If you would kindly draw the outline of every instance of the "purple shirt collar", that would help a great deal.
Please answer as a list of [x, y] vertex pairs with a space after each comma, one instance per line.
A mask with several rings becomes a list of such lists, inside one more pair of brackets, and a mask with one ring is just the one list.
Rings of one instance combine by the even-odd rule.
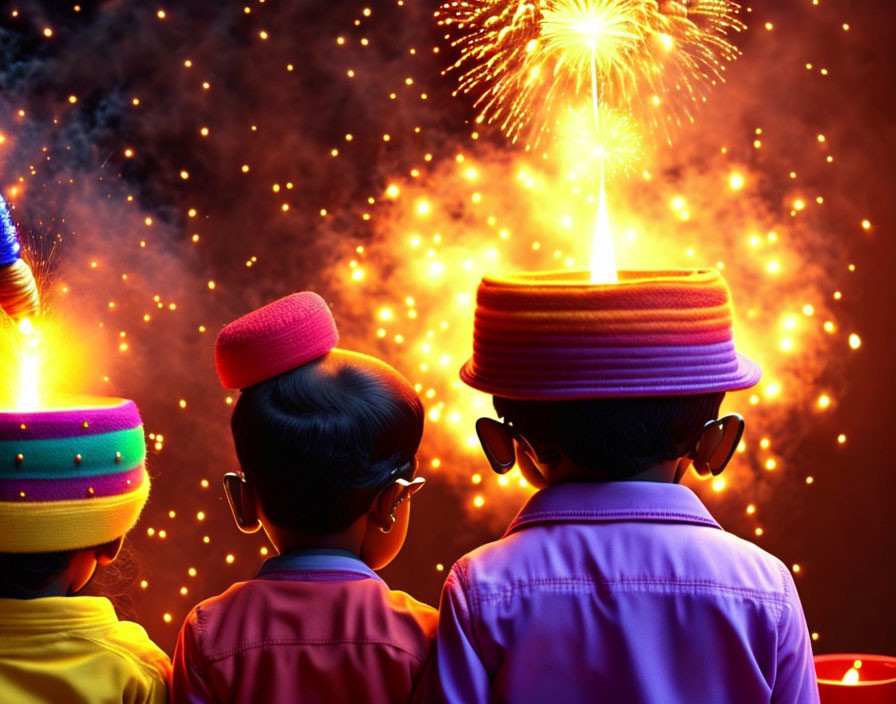
[[722, 529], [697, 496], [688, 487], [669, 483], [630, 481], [631, 482], [573, 483], [557, 485], [539, 491], [530, 498], [508, 527], [505, 536], [527, 526], [536, 524], [570, 522], [599, 522], [632, 521], [688, 523]]
[[359, 577], [382, 580], [370, 567], [351, 552], [337, 549], [305, 549], [290, 552], [270, 558], [263, 565], [255, 578], [263, 578], [274, 573], [303, 572], [326, 572], [350, 575], [355, 578]]

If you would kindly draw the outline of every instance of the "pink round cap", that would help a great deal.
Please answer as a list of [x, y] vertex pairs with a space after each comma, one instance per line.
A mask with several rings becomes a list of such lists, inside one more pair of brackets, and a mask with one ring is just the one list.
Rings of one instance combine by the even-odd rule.
[[317, 293], [302, 292], [289, 295], [252, 312], [226, 325], [218, 335], [215, 344], [215, 362], [218, 375], [223, 386], [230, 389], [243, 389], [301, 366], [328, 353], [338, 343], [338, 334], [333, 317], [326, 303]]

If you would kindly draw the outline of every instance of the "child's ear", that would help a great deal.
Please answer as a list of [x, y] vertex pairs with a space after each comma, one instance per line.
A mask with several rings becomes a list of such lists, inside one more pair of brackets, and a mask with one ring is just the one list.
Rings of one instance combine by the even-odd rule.
[[243, 475], [235, 473], [226, 473], [223, 479], [225, 492], [235, 523], [240, 531], [249, 534], [257, 532], [261, 527], [261, 523], [258, 517], [256, 509], [256, 494], [254, 488], [247, 481]]
[[692, 460], [689, 458], [681, 458], [677, 464], [673, 479], [673, 483], [678, 484], [680, 483], [688, 469], [692, 465]]
[[102, 567], [106, 566], [115, 560], [120, 552], [123, 544], [124, 536], [118, 538], [95, 548], [94, 555], [98, 565]]
[[693, 460], [693, 467], [700, 476], [717, 475], [721, 473], [730, 461], [740, 442], [744, 429], [744, 422], [742, 417], [736, 414], [730, 414], [721, 419], [708, 422], [704, 427], [694, 450], [690, 456]]
[[709, 464], [709, 453], [698, 448], [692, 460], [692, 465], [696, 473], [701, 477], [707, 477], [713, 473]]
[[417, 477], [412, 480], [398, 479], [380, 491], [371, 505], [369, 514], [382, 532], [388, 533], [396, 521], [395, 512], [400, 505], [406, 501], [424, 486], [426, 480], [422, 477]]
[[528, 452], [524, 451], [519, 451], [516, 456], [518, 468], [526, 481], [536, 489], [542, 489], [549, 486], [548, 482], [533, 461]]

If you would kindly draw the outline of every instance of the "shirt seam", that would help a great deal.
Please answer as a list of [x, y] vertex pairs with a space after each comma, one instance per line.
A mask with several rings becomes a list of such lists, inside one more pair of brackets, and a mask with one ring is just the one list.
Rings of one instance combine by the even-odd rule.
[[780, 611], [776, 619], [776, 627], [778, 638], [778, 644], [780, 645], [782, 641], [781, 636], [781, 622], [786, 611], [787, 604], [789, 603], [790, 599], [788, 580], [788, 574], [783, 564], [779, 562], [778, 568], [782, 583], [782, 587], [784, 591], [784, 598], [781, 603]]
[[576, 518], [613, 519], [626, 518], [630, 519], [683, 520], [689, 522], [694, 522], [721, 530], [721, 526], [710, 516], [703, 516], [692, 513], [673, 511], [641, 510], [605, 510], [597, 511], [585, 509], [554, 509], [526, 513], [513, 521], [509, 530], [533, 522], [541, 522], [545, 520], [555, 520], [559, 518]]
[[248, 651], [273, 646], [322, 645], [344, 645], [348, 644], [363, 645], [375, 645], [392, 647], [406, 654], [415, 660], [417, 664], [425, 662], [425, 658], [397, 643], [385, 640], [369, 639], [274, 639], [244, 644], [216, 654], [205, 654], [204, 658], [209, 664], [213, 664]]
[[84, 633], [94, 631], [100, 634], [121, 623], [117, 618], [108, 622], [96, 623], [87, 623], [80, 625], [72, 623], [64, 624], [57, 624], [61, 627], [50, 630], [41, 628], [32, 630], [26, 629], [19, 630], [3, 631], [3, 629], [16, 626], [13, 624], [0, 622], [0, 639], [39, 638], [44, 637], [54, 639], [58, 639], [60, 635], [75, 635], [89, 639], [91, 638]]
[[782, 634], [782, 620], [786, 611], [789, 594], [786, 569], [783, 564], [779, 562], [777, 566], [785, 594], [785, 600], [781, 603], [779, 612], [775, 621], [775, 633], [776, 637], [775, 658], [775, 667], [773, 681], [768, 684], [774, 696], [775, 686], [778, 680], [779, 669], [781, 664], [781, 648], [784, 641]]
[[17, 619], [0, 619], [0, 638], [6, 637], [6, 633], [12, 633], [16, 635], [37, 636], [41, 635], [54, 636], [60, 633], [67, 633], [77, 631], [93, 630], [100, 631], [114, 627], [121, 621], [113, 614], [103, 614], [98, 617], [88, 614], [72, 617], [67, 621], [60, 619], [55, 621], [48, 619], [43, 624], [26, 617]]
[[[198, 662], [195, 663], [196, 667], [204, 681], [209, 682], [204, 673], [208, 670], [209, 662], [204, 649], [202, 642], [206, 629], [203, 609], [198, 606], [194, 608], [195, 620], [195, 625], [191, 627], [189, 620], [189, 615], [183, 627], [185, 634], [185, 639], [190, 638], [192, 645], [190, 656], [196, 655]], [[185, 649], [187, 645], [185, 642]]]
[[[532, 580], [521, 584], [513, 585], [485, 594], [474, 592], [477, 601], [481, 604], [504, 600], [517, 592], [526, 591], [543, 586], [565, 586], [594, 587], [601, 591], [609, 592], [618, 587], [634, 586], [647, 587], [674, 587], [677, 592], [690, 592], [723, 593], [755, 598], [763, 602], [778, 605], [786, 603], [787, 596], [741, 587], [734, 587], [706, 581], [642, 580], [623, 580], [601, 581], [572, 578]], [[776, 618], [780, 619], [780, 612]]]
[[470, 634], [473, 640], [473, 646], [477, 653], [481, 653], [479, 638], [476, 632], [476, 624], [480, 622], [478, 611], [481, 604], [477, 591], [469, 589], [468, 571], [469, 563], [465, 561], [457, 562], [458, 582], [466, 605], [469, 622]]
[[133, 651], [123, 647], [117, 647], [112, 643], [105, 640], [100, 640], [81, 634], [73, 633], [69, 633], [69, 637], [92, 643], [100, 647], [106, 651], [118, 656], [122, 660], [126, 661], [137, 666], [141, 670], [148, 674], [167, 687], [167, 681], [164, 673], [160, 672], [154, 665], [137, 656]]

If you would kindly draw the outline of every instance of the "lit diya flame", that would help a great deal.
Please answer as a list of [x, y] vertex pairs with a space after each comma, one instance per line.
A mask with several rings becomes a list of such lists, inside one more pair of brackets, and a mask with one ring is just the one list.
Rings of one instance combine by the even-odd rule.
[[54, 314], [52, 309], [44, 308], [38, 316], [21, 318], [17, 321], [0, 313], [0, 412], [33, 412], [52, 408], [58, 394], [75, 394], [88, 390], [92, 371], [100, 361], [96, 348], [89, 352], [81, 344], [85, 339], [85, 331], [81, 330], [76, 335], [66, 320]]
[[863, 654], [826, 654], [814, 656], [814, 660], [821, 701], [833, 704], [842, 702], [852, 704], [880, 704], [896, 701], [896, 658], [885, 655]]
[[605, 175], [616, 173], [629, 173], [635, 161], [640, 157], [642, 145], [640, 133], [630, 115], [608, 108], [600, 108], [595, 84], [592, 99], [593, 119], [582, 110], [569, 112], [561, 127], [561, 133], [564, 148], [563, 160], [571, 166], [571, 174], [575, 177], [588, 172], [597, 164], [599, 176], [598, 209], [594, 232], [591, 260], [592, 283], [617, 283], [616, 264], [610, 228], [605, 185]]
[[859, 670], [854, 667], [851, 667], [842, 678], [841, 683], [849, 685], [855, 685], [859, 683], [860, 679]]

